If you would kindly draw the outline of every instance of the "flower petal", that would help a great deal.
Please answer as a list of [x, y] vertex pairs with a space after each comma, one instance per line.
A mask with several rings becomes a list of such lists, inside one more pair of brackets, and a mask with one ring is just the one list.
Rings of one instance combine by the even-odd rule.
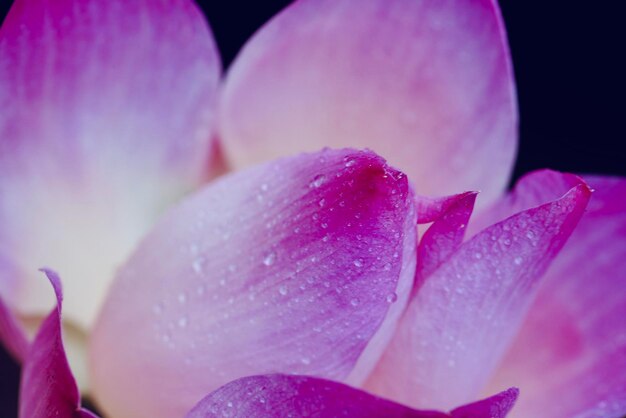
[[266, 375], [246, 377], [231, 382], [208, 395], [187, 414], [185, 418], [204, 418], [228, 416], [233, 418], [289, 417], [340, 417], [377, 418], [381, 417], [394, 418], [504, 418], [517, 397], [517, 391], [512, 389], [488, 399], [456, 409], [449, 414], [435, 411], [418, 411], [337, 382], [307, 376]]
[[26, 274], [18, 278], [10, 297], [22, 314], [45, 315], [54, 302], [35, 272], [42, 265], [53, 264], [64, 274], [67, 294], [66, 317], [86, 329], [92, 320], [115, 270], [165, 207], [205, 179], [209, 155], [212, 116], [219, 75], [218, 56], [207, 25], [197, 7], [190, 0], [118, 0], [96, 1], [62, 0], [16, 0], [0, 31], [0, 256], [14, 261]]
[[519, 394], [519, 390], [516, 388], [511, 388], [489, 398], [454, 409], [451, 413], [452, 418], [474, 418], [478, 417], [493, 418], [505, 418], [511, 410], [515, 404]]
[[383, 350], [408, 299], [415, 272], [416, 226], [413, 199], [406, 176], [385, 164], [384, 160], [370, 151], [330, 150], [283, 159], [224, 177], [187, 200], [168, 215], [146, 239], [117, 278], [94, 331], [90, 354], [95, 392], [110, 415], [117, 417], [180, 417], [205, 394], [234, 379], [248, 375], [280, 372], [306, 374], [358, 383], [368, 375]]
[[484, 385], [513, 337], [534, 295], [538, 280], [567, 239], [584, 211], [591, 191], [580, 179], [578, 184], [559, 199], [519, 213], [482, 231], [461, 246], [436, 270], [426, 280], [410, 303], [389, 346], [366, 386], [377, 393], [416, 407], [447, 408], [474, 398]]
[[499, 386], [513, 381], [523, 389], [518, 416], [547, 416], [556, 418], [583, 417], [598, 417], [617, 418], [626, 415], [626, 342], [626, 203], [626, 179], [594, 177], [585, 177], [595, 190], [586, 213], [567, 244], [549, 269], [539, 293], [520, 332], [490, 386]]
[[24, 363], [20, 388], [19, 411], [19, 418], [47, 418], [52, 416], [62, 418], [87, 418], [96, 417], [92, 413], [80, 407], [79, 393], [73, 376], [69, 367], [63, 346], [61, 331], [62, 290], [59, 277], [52, 270], [43, 270], [53, 287], [57, 301], [57, 306], [44, 321], [33, 342]]
[[440, 197], [433, 197], [417, 195], [415, 199], [416, 208], [418, 219], [418, 224], [432, 223], [440, 218], [454, 206], [458, 205], [459, 201], [469, 197], [470, 194], [475, 194], [478, 192], [466, 192], [464, 193]]
[[418, 188], [416, 192], [426, 195], [452, 194], [462, 190], [481, 190], [484, 202], [493, 200], [505, 189], [515, 156], [517, 114], [512, 72], [501, 16], [495, 0], [480, 0], [460, 2], [448, 0], [364, 0], [359, 2], [330, 0], [300, 0], [291, 5], [257, 33], [243, 50], [228, 74], [220, 106], [220, 133], [227, 157], [236, 168], [300, 151], [313, 151], [325, 145], [369, 147], [406, 172]]
[[456, 196], [448, 201], [445, 210], [441, 211], [440, 215], [426, 231], [419, 242], [418, 251], [418, 255], [419, 265], [417, 275], [417, 283], [421, 284], [423, 280], [433, 272], [460, 246], [463, 241], [467, 224], [472, 213], [477, 194], [474, 192], [468, 192]]
[[223, 386], [206, 397], [187, 414], [185, 418], [205, 418], [226, 416], [236, 418], [297, 417], [335, 417], [344, 416], [348, 417], [369, 418], [385, 417], [392, 418], [448, 418], [449, 414], [433, 411], [416, 411], [402, 405], [377, 397], [355, 388], [336, 382], [308, 376], [265, 375], [259, 376], [245, 377]]

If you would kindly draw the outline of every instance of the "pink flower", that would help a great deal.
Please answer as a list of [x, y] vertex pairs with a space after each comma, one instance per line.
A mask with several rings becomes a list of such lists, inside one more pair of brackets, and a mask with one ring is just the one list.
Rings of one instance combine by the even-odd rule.
[[[391, 0], [298, 0], [252, 38], [222, 82], [217, 51], [206, 22], [190, 0], [16, 0], [0, 31], [0, 341], [23, 364], [19, 417], [92, 417], [80, 404], [78, 385], [112, 417], [306, 416], [483, 417], [620, 417], [626, 412], [625, 346], [626, 181], [617, 178], [581, 177], [544, 170], [526, 175], [511, 193], [503, 194], [515, 155], [517, 114], [511, 66], [499, 11], [493, 1]], [[45, 268], [54, 292], [36, 269], [51, 265], [62, 274], [67, 296], [61, 323], [62, 290], [58, 274]], [[471, 218], [477, 193], [464, 190], [482, 190], [475, 215]], [[23, 326], [37, 332], [33, 340], [24, 335]]]

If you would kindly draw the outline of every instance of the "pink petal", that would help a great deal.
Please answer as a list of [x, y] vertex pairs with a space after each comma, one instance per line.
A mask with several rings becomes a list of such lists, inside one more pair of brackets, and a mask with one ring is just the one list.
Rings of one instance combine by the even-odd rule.
[[316, 417], [395, 418], [504, 418], [507, 412], [513, 405], [517, 396], [517, 391], [512, 389], [488, 399], [456, 409], [449, 414], [435, 411], [418, 411], [337, 382], [306, 376], [267, 375], [246, 377], [227, 384], [204, 398], [187, 414], [185, 418], [205, 418], [226, 416], [236, 418], [297, 417]]
[[469, 197], [471, 194], [476, 195], [478, 192], [466, 192], [464, 193], [440, 197], [433, 197], [417, 195], [415, 199], [416, 208], [418, 219], [418, 224], [432, 223], [442, 217], [447, 212], [451, 210], [454, 206], [458, 205], [459, 201]]
[[43, 322], [31, 346], [24, 363], [20, 388], [19, 411], [19, 418], [47, 418], [51, 417], [66, 418], [85, 418], [96, 417], [91, 413], [81, 408], [77, 386], [68, 364], [63, 345], [61, 330], [61, 315], [63, 294], [59, 277], [52, 270], [43, 270], [47, 276], [55, 291], [57, 302], [57, 306]]
[[283, 159], [224, 177], [187, 200], [168, 215], [146, 239], [117, 278], [94, 332], [90, 355], [94, 392], [111, 416], [158, 417], [181, 416], [205, 394], [234, 379], [247, 375], [282, 372], [312, 375], [358, 383], [368, 375], [383, 350], [408, 299], [415, 272], [416, 224], [412, 195], [406, 177], [370, 151], [330, 150]]
[[586, 213], [568, 243], [550, 268], [538, 295], [520, 332], [490, 386], [499, 386], [515, 381], [523, 390], [518, 417], [548, 416], [556, 418], [583, 417], [623, 417], [626, 412], [626, 308], [626, 179], [595, 177], [587, 177], [588, 182], [595, 190]]
[[476, 397], [511, 341], [534, 295], [538, 280], [567, 239], [582, 215], [590, 194], [588, 187], [579, 179], [578, 184], [559, 199], [519, 213], [480, 232], [452, 253], [442, 265], [429, 276], [411, 301], [390, 344], [366, 386], [379, 394], [416, 407], [448, 408]]
[[115, 270], [164, 208], [203, 181], [208, 167], [213, 109], [219, 77], [219, 60], [209, 29], [197, 7], [190, 0], [118, 0], [96, 1], [62, 0], [16, 0], [0, 30], [0, 207], [0, 256], [13, 261], [25, 274], [17, 278], [8, 296], [23, 314], [44, 315], [53, 304], [53, 299], [36, 273], [38, 266], [53, 264], [64, 274], [67, 294], [66, 315], [84, 328], [90, 325]]
[[499, 418], [505, 418], [511, 410], [515, 404], [519, 394], [519, 390], [516, 388], [511, 388], [491, 397], [480, 401], [454, 409], [451, 413], [452, 418], [474, 418], [478, 417]]
[[477, 194], [473, 191], [455, 196], [447, 202], [446, 208], [427, 230], [421, 239], [418, 248], [418, 254], [419, 266], [417, 276], [418, 285], [432, 273], [460, 246], [463, 241], [467, 224], [472, 213]]
[[227, 158], [238, 167], [301, 151], [313, 151], [325, 145], [368, 147], [379, 153], [408, 174], [422, 195], [452, 194], [462, 190], [481, 190], [484, 203], [499, 196], [506, 186], [516, 151], [517, 108], [511, 66], [500, 12], [494, 0], [457, 1], [425, 0], [365, 0], [357, 2], [330, 0], [300, 0], [290, 6], [256, 34], [241, 53], [228, 74], [220, 106], [220, 133]]

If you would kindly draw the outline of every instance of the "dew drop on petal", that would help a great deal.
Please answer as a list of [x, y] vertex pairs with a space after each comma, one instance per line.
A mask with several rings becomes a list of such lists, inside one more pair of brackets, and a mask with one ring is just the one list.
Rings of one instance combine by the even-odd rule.
[[323, 175], [318, 175], [316, 176], [315, 176], [309, 185], [310, 188], [317, 188], [321, 186], [325, 181], [325, 176]]
[[266, 266], [270, 266], [273, 265], [276, 260], [276, 253], [272, 252], [270, 252], [265, 256], [263, 260], [263, 264]]
[[280, 294], [284, 296], [287, 295], [288, 291], [287, 287], [283, 285], [281, 285], [280, 287], [279, 285], [278, 291]]
[[386, 296], [386, 301], [389, 303], [393, 303], [397, 301], [398, 297], [396, 293], [394, 291]]

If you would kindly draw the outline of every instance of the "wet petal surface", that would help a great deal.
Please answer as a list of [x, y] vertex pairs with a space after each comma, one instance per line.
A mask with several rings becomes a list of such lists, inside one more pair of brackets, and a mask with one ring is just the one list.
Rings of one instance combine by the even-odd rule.
[[[95, 391], [104, 409], [115, 417], [169, 417], [182, 415], [203, 396], [231, 380], [253, 374], [277, 372], [307, 374], [358, 383], [369, 373], [390, 337], [409, 296], [415, 272], [416, 228], [413, 198], [405, 175], [388, 166], [383, 159], [368, 151], [326, 150], [283, 159], [224, 177], [188, 199], [170, 213], [144, 241], [118, 277], [96, 327], [90, 353]], [[164, 394], [155, 400], [154, 393]]]

